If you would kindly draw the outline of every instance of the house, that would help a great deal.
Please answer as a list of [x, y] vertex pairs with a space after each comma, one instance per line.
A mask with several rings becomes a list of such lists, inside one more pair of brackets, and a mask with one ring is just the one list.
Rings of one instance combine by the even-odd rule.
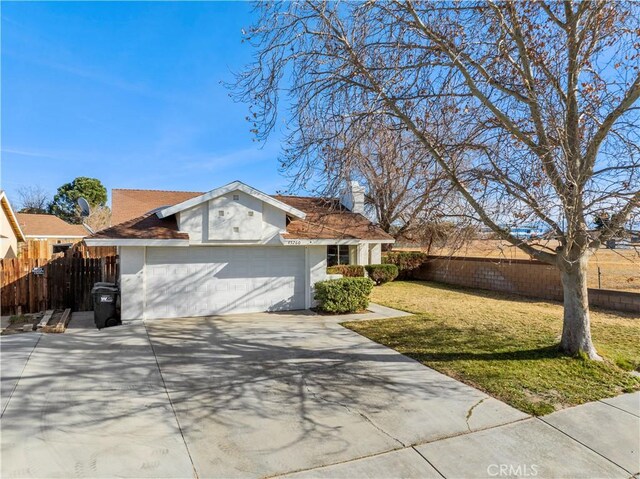
[[46, 214], [17, 213], [16, 217], [25, 236], [25, 243], [21, 249], [21, 255], [31, 258], [51, 258], [53, 254], [64, 252], [73, 245], [81, 240], [90, 233], [84, 226], [71, 224], [54, 215]]
[[0, 220], [0, 259], [8, 258], [9, 259], [17, 257], [19, 252], [19, 244], [25, 241], [25, 237], [14, 212], [4, 191], [0, 189], [0, 205], [2, 210]]
[[123, 320], [199, 316], [308, 308], [313, 305], [313, 284], [326, 278], [326, 265], [337, 261], [353, 264], [381, 263], [381, 243], [393, 243], [393, 238], [363, 216], [365, 191], [355, 182], [341, 200], [328, 198], [268, 195], [241, 182], [235, 181], [205, 193], [141, 190], [114, 190], [112, 196], [113, 217], [123, 222], [84, 238], [87, 246], [118, 246], [120, 260], [121, 311]]

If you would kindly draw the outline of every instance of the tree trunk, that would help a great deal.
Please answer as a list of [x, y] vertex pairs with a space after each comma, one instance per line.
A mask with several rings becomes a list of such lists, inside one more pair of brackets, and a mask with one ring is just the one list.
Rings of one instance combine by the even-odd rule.
[[563, 330], [560, 345], [561, 350], [566, 354], [573, 355], [584, 354], [592, 360], [601, 360], [592, 342], [590, 324], [587, 281], [587, 255], [582, 255], [574, 261], [561, 267], [561, 275], [564, 297], [564, 309]]

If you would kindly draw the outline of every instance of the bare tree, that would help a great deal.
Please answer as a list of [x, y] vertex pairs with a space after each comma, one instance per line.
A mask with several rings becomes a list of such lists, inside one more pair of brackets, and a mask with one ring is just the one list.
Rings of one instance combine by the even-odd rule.
[[349, 130], [332, 142], [327, 142], [321, 153], [326, 189], [330, 191], [338, 190], [345, 181], [358, 180], [365, 188], [365, 201], [382, 229], [398, 237], [404, 237], [438, 216], [447, 197], [447, 180], [436, 163], [415, 140], [410, 133], [379, 121], [358, 123]]
[[38, 185], [32, 186], [23, 186], [18, 188], [17, 192], [19, 208], [19, 212], [24, 213], [34, 213], [45, 214], [48, 212], [48, 208], [50, 201], [49, 195], [47, 193], [42, 187]]
[[84, 218], [83, 223], [90, 228], [95, 232], [110, 226], [111, 220], [111, 211], [109, 207], [102, 205], [98, 205], [90, 209], [91, 211], [88, 217]]
[[[438, 164], [460, 196], [466, 200], [470, 216], [485, 224], [499, 236], [534, 257], [560, 268], [564, 291], [564, 321], [560, 347], [564, 352], [599, 359], [591, 339], [586, 274], [589, 257], [640, 206], [639, 149], [640, 122], [636, 103], [640, 94], [640, 6], [634, 2], [570, 1], [561, 2], [470, 2], [307, 2], [259, 4], [262, 16], [247, 37], [256, 49], [255, 62], [237, 80], [237, 97], [250, 103], [256, 138], [264, 140], [275, 127], [282, 93], [291, 104], [288, 121], [290, 133], [284, 154], [287, 160], [312, 167], [322, 145], [347, 131], [363, 119], [382, 118], [407, 131]], [[546, 224], [560, 244], [554, 249], [533, 245], [509, 233], [508, 223], [535, 220]], [[589, 223], [595, 212], [609, 210], [611, 219], [607, 230], [590, 230]]]

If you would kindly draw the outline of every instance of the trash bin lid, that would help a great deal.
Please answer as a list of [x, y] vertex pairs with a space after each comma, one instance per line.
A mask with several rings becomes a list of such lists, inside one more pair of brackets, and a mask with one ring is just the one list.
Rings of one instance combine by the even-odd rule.
[[92, 294], [99, 293], [97, 294], [104, 293], [118, 293], [118, 288], [114, 286], [95, 286], [91, 289]]

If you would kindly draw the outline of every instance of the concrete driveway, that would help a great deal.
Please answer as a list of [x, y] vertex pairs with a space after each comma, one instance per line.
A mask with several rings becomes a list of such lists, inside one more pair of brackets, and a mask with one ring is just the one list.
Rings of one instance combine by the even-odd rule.
[[[342, 327], [332, 318], [294, 314], [262, 314], [220, 319], [189, 319], [149, 322], [147, 326], [160, 367], [196, 468], [203, 477], [241, 477], [270, 476], [342, 462], [522, 419], [524, 414], [472, 388], [423, 366], [389, 349], [376, 344]], [[428, 463], [422, 461], [421, 477], [435, 473]]]
[[[77, 329], [62, 335], [42, 335], [22, 369], [16, 354], [11, 367], [5, 371], [4, 346], [15, 337], [3, 337], [3, 383], [13, 391], [2, 418], [2, 477], [265, 477], [290, 474], [299, 477], [492, 477], [488, 467], [498, 460], [537, 465], [539, 477], [585, 477], [628, 477], [628, 470], [604, 457], [607, 453], [606, 438], [600, 436], [601, 451], [570, 438], [571, 416], [544, 424], [480, 392], [345, 329], [336, 323], [345, 319], [304, 314], [259, 314], [220, 318], [193, 318], [154, 321], [100, 331]], [[626, 415], [618, 417], [610, 410], [609, 427], [634, 428], [633, 400], [626, 400], [626, 408], [607, 406]], [[631, 468], [635, 457], [623, 451], [619, 461]], [[379, 307], [369, 318], [398, 314]], [[625, 439], [633, 445], [633, 431]], [[583, 443], [590, 433], [583, 431]]]

